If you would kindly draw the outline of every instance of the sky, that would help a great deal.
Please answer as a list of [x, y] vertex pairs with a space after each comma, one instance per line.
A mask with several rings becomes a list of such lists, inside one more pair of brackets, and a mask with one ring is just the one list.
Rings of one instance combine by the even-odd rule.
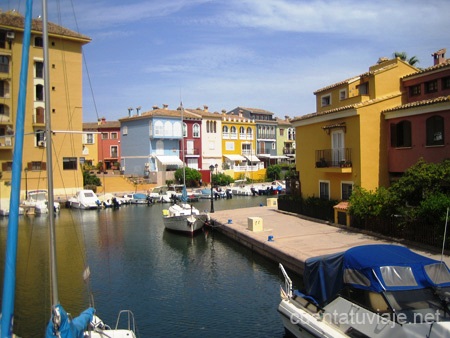
[[[354, 0], [103, 0], [48, 0], [49, 20], [91, 37], [92, 41], [84, 47], [83, 122], [93, 122], [102, 117], [110, 121], [128, 117], [128, 109], [141, 107], [140, 112], [150, 111], [153, 106], [169, 105], [169, 109], [176, 109], [182, 101], [184, 108], [208, 107], [209, 111], [229, 111], [239, 106], [264, 109], [281, 118], [288, 116], [292, 118], [316, 112], [314, 91], [365, 72], [382, 57], [392, 58], [395, 51], [404, 52], [419, 59], [418, 67], [425, 68], [433, 65], [431, 54], [442, 48], [447, 48], [450, 56], [450, 19], [450, 0], [382, 0], [376, 1]], [[24, 14], [25, 0], [7, 0], [6, 9], [17, 9]], [[41, 14], [39, 9], [33, 11], [33, 18]], [[63, 8], [58, 16], [54, 14], [57, 7]]]

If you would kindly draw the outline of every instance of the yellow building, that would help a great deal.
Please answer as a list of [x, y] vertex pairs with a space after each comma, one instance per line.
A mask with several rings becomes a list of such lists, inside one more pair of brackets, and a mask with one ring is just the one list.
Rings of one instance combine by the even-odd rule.
[[[82, 175], [79, 164], [79, 159], [82, 155], [82, 46], [91, 40], [87, 37], [54, 24], [49, 23], [48, 28], [49, 32], [50, 96], [51, 104], [52, 128], [55, 132], [52, 139], [53, 143], [54, 186], [56, 195], [70, 195], [83, 186]], [[24, 17], [16, 11], [0, 13], [0, 132], [1, 194], [0, 199], [9, 198], [8, 183], [11, 179], [11, 172], [15, 124], [21, 67]], [[39, 189], [47, 189], [46, 165], [46, 136], [44, 132], [46, 123], [44, 113], [44, 87], [42, 21], [35, 18], [32, 23], [26, 104], [24, 149], [23, 153], [22, 198], [25, 198], [26, 190]]]
[[226, 174], [231, 176], [235, 179], [242, 179], [246, 178], [253, 181], [258, 181], [265, 178], [265, 171], [263, 163], [256, 157], [256, 125], [255, 120], [233, 115], [223, 115], [222, 120], [222, 144], [223, 168]]
[[417, 69], [399, 59], [391, 59], [381, 58], [376, 65], [370, 67], [368, 72], [318, 90], [314, 93], [316, 97], [316, 112], [296, 118], [291, 121], [296, 130], [296, 162], [300, 177], [301, 190], [304, 197], [312, 196], [343, 201], [348, 200], [354, 185], [370, 190], [375, 190], [378, 186], [388, 186], [387, 153], [385, 130], [381, 127], [382, 123], [381, 111], [402, 104], [401, 77], [416, 72]]

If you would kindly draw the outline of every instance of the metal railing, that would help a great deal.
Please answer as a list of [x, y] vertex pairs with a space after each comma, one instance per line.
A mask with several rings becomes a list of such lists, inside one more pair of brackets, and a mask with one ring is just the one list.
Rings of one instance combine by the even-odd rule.
[[351, 148], [335, 148], [329, 149], [316, 150], [315, 153], [316, 168], [333, 167], [352, 167]]

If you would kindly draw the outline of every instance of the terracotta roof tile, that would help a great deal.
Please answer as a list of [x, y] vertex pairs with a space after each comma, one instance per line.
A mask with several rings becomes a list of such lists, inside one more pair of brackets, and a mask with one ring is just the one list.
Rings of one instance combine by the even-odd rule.
[[[24, 16], [17, 12], [0, 12], [0, 25], [9, 29], [19, 31], [23, 31], [24, 27]], [[68, 37], [86, 40], [86, 42], [92, 41], [88, 36], [80, 34], [76, 32], [66, 28], [50, 22], [48, 22], [48, 30], [49, 34], [60, 35]], [[32, 19], [32, 31], [38, 32], [42, 32], [43, 27], [41, 19]]]
[[431, 72], [440, 69], [450, 67], [450, 59], [447, 59], [446, 62], [441, 63], [424, 69], [422, 69], [414, 73], [402, 77], [402, 79], [405, 79], [419, 75], [429, 72]]
[[450, 95], [448, 96], [442, 96], [437, 98], [418, 101], [409, 103], [395, 107], [387, 109], [382, 111], [382, 113], [387, 112], [396, 111], [406, 109], [423, 106], [431, 105], [443, 102], [450, 102]]

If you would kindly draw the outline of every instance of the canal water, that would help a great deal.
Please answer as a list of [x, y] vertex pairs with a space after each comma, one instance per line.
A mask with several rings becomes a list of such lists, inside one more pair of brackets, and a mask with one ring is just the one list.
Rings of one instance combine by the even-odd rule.
[[[156, 204], [151, 206], [135, 205], [124, 206], [117, 210], [112, 209], [89, 211], [63, 209], [56, 219], [56, 227], [60, 302], [74, 317], [89, 305], [89, 294], [93, 295], [97, 314], [109, 324], [114, 326], [119, 310], [131, 309], [135, 316], [139, 337], [284, 337], [284, 329], [277, 310], [280, 297], [279, 286], [283, 281], [276, 263], [252, 252], [216, 231], [205, 231], [192, 238], [168, 232], [163, 228], [162, 211], [168, 204]], [[43, 337], [45, 327], [49, 317], [50, 299], [48, 263], [48, 237], [47, 216], [20, 216], [15, 322], [15, 333], [22, 337]], [[236, 208], [266, 205], [265, 197], [243, 197], [237, 196], [230, 200], [219, 200], [214, 202], [215, 210], [232, 210]], [[0, 257], [3, 277], [3, 273], [7, 218], [1, 218], [0, 223]], [[85, 283], [82, 278], [85, 265], [89, 265], [91, 274], [90, 283]], [[210, 210], [210, 200], [203, 200], [194, 204], [201, 210]]]

